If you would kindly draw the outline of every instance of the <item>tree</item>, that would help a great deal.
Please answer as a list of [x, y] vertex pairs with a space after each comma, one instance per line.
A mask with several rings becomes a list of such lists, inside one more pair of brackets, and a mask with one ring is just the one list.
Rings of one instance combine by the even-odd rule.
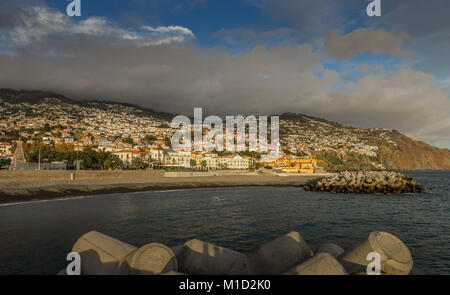
[[98, 159], [96, 156], [97, 152], [92, 149], [93, 148], [87, 147], [79, 154], [80, 160], [84, 161], [82, 163], [84, 168], [94, 168], [98, 163]]
[[172, 147], [171, 142], [171, 140], [167, 137], [165, 137], [164, 140], [166, 146], [171, 148]]
[[55, 146], [56, 151], [62, 153], [67, 152], [74, 151], [74, 149], [72, 145], [65, 143], [61, 143], [63, 144], [59, 144]]
[[130, 143], [128, 144], [134, 145], [134, 143], [133, 139], [129, 136], [129, 137], [124, 139], [122, 140], [126, 143]]
[[105, 162], [110, 158], [111, 154], [107, 152], [103, 151], [99, 152], [95, 152], [97, 153], [93, 154], [96, 160], [96, 161], [102, 169], [109, 169], [105, 167]]
[[50, 123], [45, 123], [44, 127], [41, 129], [43, 132], [50, 132], [52, 129], [50, 125], [48, 124]]
[[105, 169], [121, 169], [123, 166], [123, 161], [116, 155], [109, 154], [107, 158], [105, 159], [104, 164], [103, 163]]
[[8, 159], [0, 158], [0, 170], [3, 167], [9, 167], [9, 166], [11, 163], [11, 159]]
[[134, 169], [138, 170], [142, 170], [147, 168], [148, 167], [148, 163], [147, 163], [140, 157], [138, 157], [133, 159], [131, 165]]
[[159, 127], [157, 128], [167, 128], [165, 129], [170, 128], [172, 128], [170, 126], [165, 123], [161, 123]]
[[155, 141], [158, 139], [154, 136], [150, 134], [147, 135], [141, 140], [145, 143], [150, 145]]

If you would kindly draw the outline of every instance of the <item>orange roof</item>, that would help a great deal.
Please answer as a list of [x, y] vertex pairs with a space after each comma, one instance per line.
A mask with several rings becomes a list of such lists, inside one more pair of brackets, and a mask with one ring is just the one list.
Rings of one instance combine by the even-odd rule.
[[117, 151], [113, 151], [110, 153], [128, 153], [126, 152], [136, 154], [142, 154], [146, 152], [144, 152], [133, 150], [119, 150]]

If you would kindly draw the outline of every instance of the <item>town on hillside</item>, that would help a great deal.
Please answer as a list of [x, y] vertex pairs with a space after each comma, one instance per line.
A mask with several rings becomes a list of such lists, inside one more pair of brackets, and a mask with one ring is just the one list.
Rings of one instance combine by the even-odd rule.
[[[170, 127], [170, 120], [149, 114], [137, 106], [115, 103], [91, 101], [79, 104], [53, 97], [46, 98], [38, 103], [22, 102], [11, 102], [0, 97], [0, 169], [24, 169], [35, 170], [58, 169], [189, 169], [202, 171], [231, 169], [248, 170], [263, 168], [280, 170], [290, 173], [315, 173], [323, 170], [324, 155], [338, 157], [349, 155], [361, 155], [373, 160], [372, 168], [384, 169], [383, 164], [376, 161], [379, 146], [371, 144], [367, 129], [353, 128], [306, 116], [280, 116], [280, 157], [271, 163], [261, 162], [261, 154], [256, 152], [229, 153], [225, 152], [197, 152], [172, 149], [170, 139], [176, 130]], [[390, 130], [377, 128], [377, 136], [393, 146], [397, 144], [389, 138]], [[21, 163], [15, 163], [14, 154], [20, 141], [22, 157], [16, 156]]]

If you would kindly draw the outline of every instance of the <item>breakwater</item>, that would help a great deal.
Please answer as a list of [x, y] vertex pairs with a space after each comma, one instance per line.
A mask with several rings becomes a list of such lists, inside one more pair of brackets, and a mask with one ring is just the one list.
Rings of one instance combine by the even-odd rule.
[[[374, 252], [378, 253], [380, 258], [380, 270], [381, 274], [400, 275], [416, 274], [420, 273], [414, 266], [410, 251], [402, 241], [392, 234], [385, 232], [371, 232], [368, 237], [352, 248], [346, 251], [338, 245], [326, 243], [316, 247], [309, 246], [298, 232], [291, 232], [246, 253], [242, 253], [203, 241], [193, 239], [181, 245], [171, 248], [159, 243], [150, 243], [138, 248], [134, 246], [98, 232], [92, 230], [79, 238], [71, 250], [80, 254], [81, 260], [81, 274], [88, 275], [181, 275], [185, 274], [194, 275], [274, 275], [278, 274], [291, 275], [328, 275], [367, 274], [367, 265], [372, 262], [368, 257], [369, 253]], [[66, 274], [65, 269], [58, 274]]]
[[385, 171], [379, 172], [370, 171], [366, 172], [365, 171], [351, 172], [345, 171], [333, 176], [327, 177], [307, 183], [303, 188], [307, 191], [323, 191], [335, 193], [349, 193], [362, 194], [381, 193], [386, 194], [391, 193], [395, 194], [408, 193], [420, 193], [424, 191], [422, 184], [414, 180], [410, 177], [402, 173]]

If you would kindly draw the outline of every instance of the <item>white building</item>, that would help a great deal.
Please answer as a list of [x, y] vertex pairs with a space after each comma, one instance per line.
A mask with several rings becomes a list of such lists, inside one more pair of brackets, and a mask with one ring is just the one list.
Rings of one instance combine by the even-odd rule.
[[11, 152], [11, 148], [12, 146], [6, 143], [0, 143], [0, 156], [4, 156], [9, 157], [12, 155]]
[[132, 163], [133, 159], [141, 157], [144, 160], [148, 160], [147, 156], [149, 155], [147, 153], [135, 150], [120, 150], [111, 152], [113, 155], [117, 155], [123, 162], [125, 168], [129, 167]]
[[237, 169], [235, 170], [249, 169], [251, 164], [251, 159], [247, 157], [243, 157], [239, 155], [234, 155], [236, 156], [228, 156], [218, 157], [217, 160], [217, 169]]
[[191, 168], [191, 160], [193, 160], [193, 158], [191, 152], [180, 150], [182, 151], [169, 150], [166, 155], [164, 161], [166, 166], [179, 167]]

